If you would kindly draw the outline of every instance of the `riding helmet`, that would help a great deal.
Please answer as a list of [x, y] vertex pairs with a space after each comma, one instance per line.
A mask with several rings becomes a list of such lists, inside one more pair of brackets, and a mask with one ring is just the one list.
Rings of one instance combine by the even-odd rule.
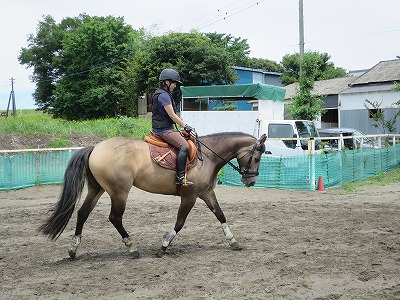
[[159, 79], [161, 81], [167, 80], [171, 80], [180, 83], [178, 84], [183, 84], [180, 79], [180, 75], [179, 74], [176, 70], [168, 68], [167, 68], [163, 70], [162, 70], [160, 74]]

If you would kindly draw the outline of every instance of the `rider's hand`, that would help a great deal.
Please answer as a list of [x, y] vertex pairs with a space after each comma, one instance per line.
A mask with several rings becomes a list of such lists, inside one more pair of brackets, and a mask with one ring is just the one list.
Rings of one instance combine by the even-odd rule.
[[193, 129], [194, 128], [190, 127], [187, 123], [184, 127], [184, 130], [188, 133], [190, 133]]

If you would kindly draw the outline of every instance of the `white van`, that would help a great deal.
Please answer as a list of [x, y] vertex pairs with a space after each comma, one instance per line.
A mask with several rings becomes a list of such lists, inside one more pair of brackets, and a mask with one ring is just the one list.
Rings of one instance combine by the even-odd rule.
[[[321, 141], [313, 139], [320, 136], [312, 121], [304, 120], [260, 120], [259, 136], [265, 133], [267, 135], [267, 139], [265, 143], [266, 149], [265, 154], [273, 156], [284, 156], [282, 157], [291, 156], [304, 155], [321, 152]], [[309, 144], [314, 146], [314, 149], [309, 149]]]

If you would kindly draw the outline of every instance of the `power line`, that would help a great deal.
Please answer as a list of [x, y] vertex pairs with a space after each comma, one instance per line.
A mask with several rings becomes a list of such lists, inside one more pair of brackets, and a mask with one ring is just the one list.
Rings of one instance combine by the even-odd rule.
[[[222, 11], [226, 8], [233, 6], [238, 3], [241, 2], [243, 2], [243, 0], [238, 0], [240, 1], [236, 1], [216, 10], [213, 10], [213, 11], [202, 16], [189, 22], [177, 27], [177, 28], [172, 31], [176, 31], [180, 28], [183, 28], [190, 24], [195, 23], [200, 20], [202, 20], [210, 16], [217, 14], [221, 14]], [[200, 29], [197, 27], [210, 22], [213, 20], [220, 18], [220, 16], [216, 16], [218, 17], [213, 17], [212, 19], [199, 24], [196, 28]], [[254, 0], [250, 1], [246, 2], [248, 3], [242, 5], [242, 6], [246, 5], [251, 2], [254, 2]], [[240, 8], [241, 6], [237, 7]], [[227, 12], [224, 13], [227, 14]], [[264, 1], [266, 0], [261, 0]]]
[[308, 44], [315, 43], [330, 41], [344, 39], [348, 39], [352, 38], [369, 36], [376, 35], [384, 34], [389, 33], [396, 32], [400, 32], [400, 29], [393, 29], [395, 30], [391, 30], [378, 32], [369, 33], [352, 35], [339, 37], [332, 38], [320, 40], [313, 41], [307, 42]]
[[[196, 28], [200, 30], [204, 28], [205, 28], [214, 24], [225, 20], [233, 16], [251, 8], [261, 3], [267, 1], [265, 0], [259, 0], [261, 1], [257, 1], [257, 2], [245, 7], [244, 6], [249, 4], [250, 3], [255, 1], [250, 1], [245, 4], [238, 7], [230, 11], [224, 12], [225, 16], [219, 16], [209, 21], [204, 23], [204, 26], [201, 24]], [[244, 7], [243, 9], [237, 10], [238, 9], [242, 7]]]

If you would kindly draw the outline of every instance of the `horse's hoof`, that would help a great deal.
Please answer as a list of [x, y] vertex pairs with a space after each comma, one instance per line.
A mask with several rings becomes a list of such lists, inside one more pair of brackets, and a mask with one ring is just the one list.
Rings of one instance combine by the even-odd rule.
[[76, 257], [76, 252], [72, 250], [69, 250], [68, 252], [71, 259], [75, 259]]
[[230, 246], [232, 250], [237, 251], [241, 251], [242, 249], [242, 247], [236, 242], [232, 242], [234, 243], [230, 243]]
[[162, 258], [164, 256], [165, 252], [163, 249], [159, 249], [157, 252], [157, 256], [158, 258]]
[[130, 253], [131, 258], [136, 259], [140, 257], [140, 252], [137, 250], [132, 251], [128, 252]]

